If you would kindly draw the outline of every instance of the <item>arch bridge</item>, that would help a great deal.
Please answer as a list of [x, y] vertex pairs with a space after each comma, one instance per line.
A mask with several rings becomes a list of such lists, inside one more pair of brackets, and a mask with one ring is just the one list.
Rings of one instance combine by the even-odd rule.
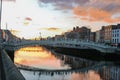
[[79, 41], [75, 39], [74, 40], [70, 40], [66, 39], [68, 40], [63, 39], [61, 40], [22, 40], [24, 41], [10, 43], [10, 42], [4, 44], [2, 45], [6, 48], [4, 49], [11, 50], [16, 50], [22, 47], [31, 46], [39, 45], [44, 46], [57, 47], [70, 48], [85, 49], [94, 49], [99, 51], [103, 53], [114, 53], [117, 49], [118, 48], [114, 47], [103, 44], [92, 42], [83, 41]]

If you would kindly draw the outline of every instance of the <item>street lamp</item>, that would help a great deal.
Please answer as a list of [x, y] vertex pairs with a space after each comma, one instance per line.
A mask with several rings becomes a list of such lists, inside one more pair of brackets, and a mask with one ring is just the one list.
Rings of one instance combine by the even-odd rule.
[[2, 9], [2, 0], [0, 0], [0, 30], [1, 28], [1, 21]]
[[40, 41], [41, 39], [41, 32], [39, 32], [40, 36]]
[[0, 0], [0, 44], [2, 41], [2, 33], [1, 26], [1, 22], [2, 10], [2, 0]]

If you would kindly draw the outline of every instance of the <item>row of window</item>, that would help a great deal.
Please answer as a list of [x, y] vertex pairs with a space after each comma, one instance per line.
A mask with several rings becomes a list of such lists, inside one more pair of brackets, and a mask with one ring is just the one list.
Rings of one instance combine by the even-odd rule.
[[119, 34], [112, 34], [112, 37], [119, 37]]
[[120, 31], [120, 30], [114, 30], [111, 32], [115, 33]]
[[112, 42], [115, 43], [120, 43], [120, 40], [118, 39], [112, 39]]

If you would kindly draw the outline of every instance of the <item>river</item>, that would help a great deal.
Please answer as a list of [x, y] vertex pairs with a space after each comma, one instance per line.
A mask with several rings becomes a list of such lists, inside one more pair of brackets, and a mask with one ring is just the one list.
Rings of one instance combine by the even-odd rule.
[[[15, 56], [14, 60], [16, 64], [20, 64], [21, 65], [26, 66], [32, 69], [32, 71], [30, 70], [20, 69], [21, 72], [26, 79], [27, 80], [120, 80], [120, 66], [115, 64], [112, 62], [98, 61], [81, 58], [75, 57], [70, 56], [61, 54], [47, 49], [43, 47], [37, 46], [28, 46], [30, 47], [25, 47], [20, 49], [16, 51], [15, 52]], [[45, 71], [39, 71], [41, 70], [47, 70]], [[37, 69], [39, 70], [34, 70]], [[109, 63], [111, 64], [108, 64]]]

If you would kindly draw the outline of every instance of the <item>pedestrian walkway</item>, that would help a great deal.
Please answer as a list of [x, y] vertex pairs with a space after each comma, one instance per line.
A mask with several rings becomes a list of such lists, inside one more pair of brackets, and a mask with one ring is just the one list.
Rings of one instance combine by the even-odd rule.
[[3, 51], [0, 45], [0, 80], [25, 80], [25, 79], [18, 69], [11, 60], [5, 51], [4, 49]]

